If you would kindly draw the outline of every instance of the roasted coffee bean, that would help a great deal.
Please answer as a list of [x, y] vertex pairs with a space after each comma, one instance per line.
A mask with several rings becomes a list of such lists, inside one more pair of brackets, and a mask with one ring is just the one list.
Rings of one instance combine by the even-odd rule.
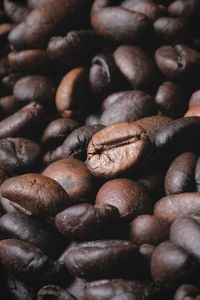
[[13, 28], [10, 32], [8, 36], [8, 40], [14, 50], [18, 51], [23, 50], [27, 48], [27, 46], [24, 35], [25, 30], [25, 26], [24, 22], [21, 22]]
[[72, 202], [67, 193], [57, 182], [43, 175], [30, 173], [27, 174], [7, 179], [1, 186], [1, 196], [6, 198], [10, 200], [13, 206], [24, 213], [28, 215], [54, 215], [61, 211], [65, 208], [71, 205]]
[[145, 51], [140, 48], [133, 46], [119, 46], [114, 53], [114, 58], [117, 65], [122, 73], [126, 78], [134, 89], [150, 90], [150, 92], [155, 85], [157, 75], [157, 71], [153, 61], [149, 55]]
[[101, 187], [97, 195], [96, 200], [96, 205], [102, 205], [109, 204], [115, 206], [119, 210], [120, 216], [123, 219], [129, 221], [138, 215], [146, 213], [150, 213], [152, 209], [152, 202], [145, 189], [140, 185], [136, 182], [129, 179], [123, 178], [121, 179], [114, 179], [107, 182]]
[[57, 148], [55, 151], [49, 152], [45, 155], [44, 160], [47, 164], [48, 163], [61, 159], [66, 158], [73, 158], [85, 161], [87, 157], [87, 148], [90, 141], [93, 135], [104, 127], [103, 125], [100, 125], [96, 124], [98, 125], [86, 126], [80, 127], [74, 130], [65, 140], [62, 146]]
[[194, 219], [187, 217], [189, 218], [179, 218], [173, 222], [171, 227], [170, 230], [170, 240], [178, 246], [180, 247], [187, 253], [193, 257], [198, 261], [199, 261], [200, 255], [200, 245], [199, 241], [200, 233], [200, 224]]
[[200, 298], [200, 290], [199, 288], [192, 285], [187, 284], [183, 284], [185, 285], [182, 285], [177, 289], [175, 294], [174, 296], [174, 300], [184, 300], [188, 299], [199, 300]]
[[87, 168], [86, 164], [84, 162], [71, 158], [67, 158], [69, 159], [59, 160], [51, 164], [43, 171], [43, 175], [44, 175], [56, 181], [66, 190], [70, 197], [74, 202], [74, 204], [81, 202], [87, 202], [93, 200], [97, 187], [97, 182], [96, 180]]
[[133, 277], [138, 267], [141, 259], [139, 254], [138, 249], [134, 244], [129, 241], [115, 240], [102, 240], [100, 241], [96, 241], [88, 242], [72, 245], [65, 253], [65, 264], [68, 270], [74, 275], [82, 278], [89, 279], [94, 279], [113, 278], [123, 276], [127, 276], [131, 273]]
[[151, 299], [151, 295], [152, 296], [156, 294], [156, 289], [154, 289], [150, 281], [131, 281], [120, 279], [114, 279], [112, 280], [105, 280], [95, 281], [87, 284], [85, 291], [85, 297], [89, 300], [100, 300], [121, 299], [128, 300]]
[[54, 149], [58, 146], [62, 144], [69, 134], [74, 130], [79, 127], [79, 123], [77, 121], [67, 118], [60, 118], [54, 120], [48, 124], [43, 133], [41, 140], [42, 144], [45, 148], [49, 149], [53, 148]]
[[0, 114], [4, 117], [14, 113], [18, 110], [23, 106], [14, 95], [9, 95], [11, 96], [7, 96], [0, 98]]
[[4, 119], [0, 122], [0, 138], [14, 137], [18, 136], [23, 137], [25, 137], [30, 134], [34, 134], [36, 128], [38, 128], [39, 124], [44, 116], [44, 112], [43, 108], [39, 103], [33, 102], [25, 106], [13, 114]]
[[40, 50], [34, 49], [36, 50], [25, 50], [18, 52], [10, 52], [8, 56], [8, 62], [11, 68], [18, 72], [29, 74], [43, 74], [48, 72], [51, 66], [51, 61], [47, 54], [48, 53], [44, 50]]
[[153, 21], [154, 21], [159, 17], [163, 15], [165, 15], [165, 8], [163, 5], [157, 4], [151, 1], [147, 1], [141, 0], [143, 1], [123, 1], [121, 5], [123, 7], [132, 11], [140, 13], [145, 15]]
[[101, 237], [106, 236], [106, 231], [107, 233], [109, 228], [117, 223], [119, 217], [119, 213], [117, 209], [113, 206], [109, 205], [101, 206], [95, 206], [88, 204], [79, 204], [81, 205], [76, 205], [65, 210], [58, 214], [55, 219], [55, 224], [59, 232], [63, 234], [69, 240], [82, 241], [97, 239]]
[[142, 118], [156, 114], [156, 109], [155, 104], [152, 97], [144, 92], [137, 90], [136, 90], [128, 92], [124, 92], [124, 94], [121, 94], [118, 99], [113, 102], [103, 113], [99, 121], [102, 124], [106, 125], [110, 125], [115, 123], [126, 122], [132, 122]]
[[50, 282], [59, 278], [65, 273], [64, 266], [62, 263], [55, 261], [49, 260], [47, 256], [38, 248], [29, 243], [16, 239], [9, 239], [5, 240], [0, 240], [0, 256], [1, 262], [7, 270], [20, 279], [26, 282], [29, 282], [33, 284], [37, 282], [40, 283]]
[[128, 44], [133, 43], [133, 44], [144, 43], [146, 39], [152, 34], [152, 25], [150, 20], [144, 15], [136, 12], [130, 11], [121, 7], [106, 7], [99, 10], [99, 12], [93, 13], [92, 12], [91, 23], [95, 31], [101, 36], [116, 43]]
[[136, 165], [141, 159], [149, 147], [149, 139], [145, 131], [142, 127], [138, 126], [133, 123], [119, 123], [107, 127], [94, 134], [88, 146], [87, 153], [87, 165], [92, 174], [93, 174], [97, 177], [106, 178], [110, 178], [118, 176], [123, 174], [129, 170], [135, 167]]
[[27, 77], [23, 77], [17, 81], [14, 87], [13, 94], [16, 98], [24, 104], [35, 101], [47, 105], [47, 107], [52, 105], [55, 98], [55, 86], [54, 84], [49, 78], [41, 76], [25, 76]]
[[18, 23], [22, 21], [22, 20], [26, 18], [30, 11], [30, 9], [21, 1], [7, 0], [3, 0], [4, 5], [4, 9], [6, 14], [13, 22]]
[[191, 107], [191, 106], [200, 104], [200, 90], [195, 91], [193, 94], [192, 94], [190, 99], [189, 102], [189, 107]]
[[174, 118], [181, 117], [184, 110], [186, 110], [186, 98], [182, 89], [180, 86], [171, 81], [166, 81], [159, 87], [155, 97], [155, 101], [157, 105], [159, 110], [163, 115], [168, 116]]
[[65, 69], [69, 70], [82, 65], [86, 65], [90, 60], [95, 53], [100, 49], [100, 39], [94, 31], [90, 30], [79, 30], [77, 31], [71, 31], [65, 37], [60, 36], [52, 37], [48, 44], [47, 51], [50, 57], [56, 64], [58, 63], [64, 65]]
[[190, 19], [198, 17], [198, 15], [200, 11], [200, 4], [198, 0], [192, 0], [188, 2], [189, 1], [181, 0], [177, 0], [173, 2], [169, 5], [168, 10], [169, 14], [175, 17], [184, 17]]
[[189, 36], [189, 24], [186, 19], [182, 18], [161, 17], [157, 19], [154, 23], [154, 28], [156, 35], [160, 42], [164, 44], [175, 44], [187, 41]]
[[200, 126], [200, 118], [198, 117], [187, 117], [183, 118], [177, 119], [171, 122], [165, 127], [157, 132], [155, 139], [155, 144], [159, 151], [164, 152], [170, 152], [171, 154], [176, 153], [193, 150], [199, 146], [198, 142], [196, 138], [198, 134]]
[[178, 44], [174, 46], [169, 45], [160, 47], [155, 53], [155, 60], [158, 67], [162, 73], [164, 75], [169, 79], [173, 80], [174, 79], [179, 79], [185, 77], [189, 77], [192, 75], [194, 76], [200, 69], [200, 53], [197, 51], [185, 45], [181, 44]]
[[155, 216], [151, 215], [141, 215], [134, 219], [130, 224], [130, 237], [132, 241], [139, 245], [146, 244], [158, 245], [159, 244], [163, 241], [167, 239], [168, 237], [169, 225], [164, 222]]
[[162, 198], [155, 204], [154, 209], [154, 214], [165, 222], [169, 223], [173, 222], [176, 218], [181, 217], [187, 216], [200, 210], [200, 193], [196, 192], [192, 192], [190, 193], [183, 193], [174, 195], [170, 195]]
[[199, 157], [196, 163], [195, 172], [195, 179], [196, 191], [199, 192], [200, 192], [200, 159]]
[[50, 299], [59, 300], [74, 300], [76, 299], [72, 296], [65, 290], [58, 286], [52, 285], [48, 285], [50, 286], [46, 286], [40, 289], [38, 293], [38, 300], [46, 300]]
[[175, 159], [170, 166], [166, 174], [165, 181], [165, 191], [167, 195], [173, 194], [177, 194], [187, 192], [193, 191], [195, 186], [194, 181], [194, 177], [195, 167], [197, 159], [197, 157], [195, 153], [188, 152], [182, 154]]
[[54, 257], [60, 254], [63, 249], [64, 244], [61, 240], [59, 233], [57, 232], [52, 224], [43, 220], [37, 219], [18, 212], [14, 212], [12, 213], [4, 214], [0, 219], [0, 235], [1, 239], [13, 238], [22, 240], [34, 245], [41, 249], [45, 254]]
[[39, 160], [41, 154], [39, 145], [34, 142], [33, 141], [22, 138], [6, 138], [0, 140], [0, 168], [4, 169], [6, 171], [11, 174], [22, 173], [35, 168], [36, 167]]
[[59, 112], [62, 117], [71, 117], [76, 116], [76, 114], [80, 116], [80, 115], [87, 104], [89, 99], [89, 83], [88, 72], [86, 68], [76, 68], [67, 73], [67, 74], [62, 80], [57, 90], [56, 97], [56, 105]]
[[194, 267], [190, 258], [187, 253], [177, 246], [169, 241], [167, 241], [162, 243], [154, 250], [151, 261], [151, 271], [154, 282], [159, 286], [165, 288], [177, 287], [181, 283], [187, 282], [188, 276], [190, 277], [194, 271]]

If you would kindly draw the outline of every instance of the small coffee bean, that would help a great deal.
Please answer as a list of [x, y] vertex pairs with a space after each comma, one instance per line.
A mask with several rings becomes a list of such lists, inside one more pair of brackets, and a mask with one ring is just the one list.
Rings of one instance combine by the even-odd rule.
[[136, 182], [129, 179], [123, 178], [121, 179], [114, 179], [107, 182], [101, 187], [96, 197], [96, 205], [102, 205], [109, 204], [115, 206], [119, 210], [120, 216], [123, 220], [128, 221], [132, 220], [135, 217], [141, 214], [150, 213], [152, 209], [152, 202], [145, 189], [140, 185]]
[[122, 73], [126, 78], [134, 89], [151, 90], [155, 85], [157, 74], [156, 68], [153, 61], [149, 55], [145, 51], [140, 48], [133, 46], [121, 46], [116, 49], [114, 53], [114, 57], [116, 64], [119, 68]]
[[100, 241], [96, 241], [81, 243], [73, 245], [66, 251], [65, 256], [65, 264], [69, 271], [74, 275], [82, 278], [91, 279], [95, 279], [112, 278], [135, 273], [140, 259], [138, 248], [132, 243], [128, 241], [116, 240], [102, 240]]
[[24, 172], [35, 168], [36, 167], [40, 157], [41, 153], [39, 145], [34, 142], [33, 141], [21, 138], [6, 138], [0, 140], [0, 167], [6, 171], [11, 174], [24, 173]]
[[187, 192], [193, 191], [195, 186], [194, 181], [194, 177], [195, 167], [197, 159], [197, 157], [195, 153], [188, 152], [182, 154], [175, 159], [170, 166], [166, 174], [165, 181], [165, 191], [167, 195], [173, 194], [177, 194]]
[[169, 226], [164, 222], [156, 217], [157, 216], [149, 215], [140, 215], [131, 222], [129, 226], [130, 232], [130, 237], [132, 241], [139, 245], [146, 244], [158, 245], [159, 244], [163, 241], [167, 239], [168, 237]]
[[154, 214], [159, 218], [168, 223], [172, 223], [176, 218], [181, 217], [187, 216], [200, 210], [200, 193], [196, 192], [192, 192], [190, 193], [184, 193], [173, 195], [166, 196], [162, 198], [155, 204], [154, 209]]
[[44, 104], [48, 105], [46, 106], [52, 105], [55, 98], [55, 88], [54, 84], [49, 78], [41, 76], [25, 76], [27, 77], [23, 77], [17, 81], [14, 87], [13, 94], [16, 98], [24, 104], [35, 101]]
[[135, 121], [144, 117], [150, 116], [156, 113], [156, 109], [155, 104], [152, 97], [144, 92], [137, 90], [136, 90], [128, 92], [124, 92], [124, 94], [120, 96], [118, 100], [114, 101], [103, 113], [100, 119], [100, 123], [104, 125], [109, 125], [122, 122], [131, 122]]
[[138, 126], [133, 123], [119, 123], [107, 127], [94, 134], [88, 146], [87, 153], [87, 165], [92, 174], [98, 177], [105, 178], [110, 178], [115, 177], [126, 172], [131, 169], [135, 167], [135, 166], [146, 152], [149, 146], [149, 139], [146, 133], [143, 128]]
[[6, 198], [10, 200], [13, 206], [24, 213], [28, 215], [54, 215], [61, 211], [65, 208], [71, 205], [71, 200], [68, 195], [66, 191], [55, 181], [45, 176], [38, 174], [29, 173], [27, 174], [7, 179], [1, 186], [1, 196]]
[[58, 182], [67, 192], [70, 197], [74, 202], [74, 204], [87, 202], [93, 200], [97, 188], [97, 184], [96, 180], [87, 168], [86, 164], [84, 162], [71, 158], [67, 158], [69, 159], [59, 160], [51, 164], [44, 170], [42, 174]]

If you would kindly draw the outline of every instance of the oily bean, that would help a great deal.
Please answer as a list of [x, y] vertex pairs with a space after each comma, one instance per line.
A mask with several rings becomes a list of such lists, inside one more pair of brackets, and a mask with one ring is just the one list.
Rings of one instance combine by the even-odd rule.
[[[56, 35], [60, 33], [66, 32], [70, 30], [75, 29], [80, 26], [81, 26], [82, 22], [80, 18], [81, 16], [81, 8], [84, 2], [75, 0], [69, 1], [59, 0], [55, 2], [50, 0], [47, 4], [39, 6], [31, 12], [28, 16], [25, 21], [25, 39], [28, 45], [32, 48], [44, 48], [47, 44], [51, 37]], [[91, 1], [86, 1], [85, 5]]]
[[122, 122], [131, 122], [135, 121], [144, 117], [150, 116], [156, 113], [156, 108], [152, 97], [144, 92], [137, 90], [133, 90], [135, 91], [125, 92], [104, 111], [100, 119], [100, 123], [104, 125], [109, 125]]
[[65, 208], [71, 205], [71, 200], [65, 190], [55, 181], [45, 176], [38, 174], [29, 173], [27, 174], [7, 179], [1, 186], [1, 196], [9, 199], [14, 207], [28, 215], [54, 215], [61, 211]]
[[187, 20], [183, 18], [162, 17], [157, 19], [154, 23], [154, 28], [156, 35], [160, 42], [164, 44], [175, 44], [187, 41], [189, 36], [189, 24]]
[[166, 196], [162, 198], [155, 204], [154, 209], [154, 214], [165, 222], [167, 223], [171, 223], [176, 219], [179, 217], [183, 217], [191, 214], [196, 212], [200, 210], [200, 193], [196, 192], [193, 192], [189, 193], [184, 193]]
[[34, 49], [36, 50], [25, 50], [18, 52], [10, 52], [8, 55], [8, 62], [11, 68], [18, 72], [19, 71], [23, 73], [30, 74], [47, 73], [49, 70], [51, 66], [51, 61], [47, 54], [48, 53], [44, 50]]
[[153, 287], [151, 287], [151, 282], [145, 281], [132, 281], [120, 279], [113, 279], [111, 280], [101, 280], [92, 282], [87, 284], [85, 291], [85, 297], [89, 300], [107, 300], [114, 299], [119, 300], [121, 299], [128, 300], [151, 299], [151, 296], [155, 293]]
[[146, 38], [150, 36], [152, 32], [152, 26], [151, 21], [147, 17], [142, 14], [127, 10], [120, 7], [107, 7], [106, 8], [102, 8], [99, 12], [93, 13], [91, 17], [91, 22], [92, 26], [97, 33], [99, 35], [103, 37], [116, 43], [120, 43], [124, 44], [131, 43], [136, 44], [144, 42]]
[[195, 220], [188, 217], [189, 218], [179, 218], [173, 222], [171, 227], [170, 230], [170, 240], [178, 246], [180, 247], [187, 253], [193, 257], [195, 258], [198, 262], [200, 258], [200, 245], [199, 241], [200, 235], [200, 224], [195, 221]]
[[188, 2], [189, 1], [180, 0], [176, 0], [169, 5], [168, 10], [169, 14], [175, 17], [184, 17], [189, 19], [198, 17], [198, 15], [200, 11], [200, 4], [198, 0], [192, 0]]
[[196, 138], [198, 134], [200, 126], [200, 118], [198, 117], [186, 117], [184, 118], [180, 118], [175, 120], [171, 122], [165, 127], [157, 132], [155, 139], [155, 143], [158, 150], [162, 152], [177, 153], [183, 152], [189, 150], [190, 151], [196, 148], [198, 148], [198, 142]]
[[58, 286], [52, 285], [48, 285], [50, 286], [46, 286], [40, 289], [38, 293], [38, 300], [46, 300], [50, 299], [55, 300], [74, 300], [75, 298], [70, 295], [67, 291]]
[[0, 98], [0, 114], [4, 117], [14, 113], [18, 110], [23, 106], [14, 95], [10, 95], [8, 96], [7, 96]]
[[33, 102], [25, 106], [13, 114], [4, 119], [0, 122], [0, 138], [13, 137], [19, 136], [22, 137], [27, 136], [27, 134], [32, 134], [34, 133], [36, 128], [38, 128], [41, 122], [44, 115], [44, 111], [42, 106], [39, 103]]
[[92, 94], [98, 99], [101, 100], [105, 98], [107, 96], [118, 90], [122, 89], [123, 90], [126, 85], [125, 81], [123, 77], [115, 63], [113, 56], [114, 55], [101, 53], [97, 55], [92, 59], [92, 65], [90, 69], [89, 76], [90, 86]]
[[43, 104], [52, 105], [53, 102], [55, 98], [55, 95], [56, 89], [54, 84], [48, 77], [40, 76], [29, 75], [21, 78], [16, 83], [13, 90], [13, 93], [16, 98], [24, 104], [35, 101]]
[[40, 154], [40, 149], [39, 145], [34, 142], [33, 141], [22, 138], [6, 138], [0, 140], [0, 167], [10, 174], [23, 173], [26, 171], [33, 169], [37, 164], [39, 162]]
[[10, 32], [8, 36], [8, 40], [11, 45], [13, 50], [19, 51], [23, 50], [27, 48], [27, 45], [24, 36], [25, 26], [24, 22], [20, 22], [22, 23], [17, 24]]
[[157, 49], [155, 53], [155, 59], [156, 63], [162, 74], [166, 76], [167, 78], [172, 80], [175, 79], [180, 79], [185, 77], [189, 77], [192, 75], [194, 76], [200, 69], [200, 53], [197, 51], [185, 45], [181, 44], [178, 44], [174, 46], [169, 45], [163, 46]]
[[186, 282], [189, 275], [191, 275], [194, 270], [191, 260], [188, 254], [171, 242], [167, 241], [162, 243], [154, 250], [151, 261], [151, 271], [154, 282], [159, 286], [165, 288], [177, 287], [180, 284]]
[[102, 240], [98, 241], [87, 242], [73, 245], [65, 252], [65, 264], [68, 270], [74, 275], [82, 278], [91, 279], [96, 279], [111, 278], [128, 275], [130, 273], [134, 274], [137, 268], [140, 258], [139, 254], [138, 249], [134, 244], [128, 241], [116, 240]]
[[21, 300], [35, 300], [36, 292], [35, 288], [21, 281], [13, 276], [9, 274], [6, 279], [6, 287], [8, 290], [9, 296], [10, 298], [8, 299]]
[[86, 164], [84, 162], [71, 158], [67, 158], [69, 159], [59, 160], [51, 164], [44, 170], [42, 174], [58, 182], [67, 192], [70, 197], [74, 202], [74, 204], [78, 203], [82, 203], [86, 202], [91, 201], [95, 194], [97, 188], [97, 184], [96, 180], [87, 168]]
[[193, 106], [194, 105], [200, 104], [200, 90], [198, 90], [194, 92], [191, 96], [191, 97], [189, 101], [189, 107]]
[[116, 49], [114, 53], [114, 57], [116, 64], [119, 68], [122, 73], [134, 89], [150, 90], [150, 91], [154, 88], [157, 76], [156, 68], [153, 61], [149, 55], [145, 51], [138, 47], [132, 46], [121, 46]]
[[191, 117], [196, 116], [200, 117], [200, 104], [196, 104], [198, 105], [192, 105], [185, 114], [184, 117]]
[[197, 157], [195, 153], [187, 152], [178, 156], [171, 164], [166, 174], [165, 181], [165, 191], [167, 195], [173, 194], [177, 194], [187, 192], [193, 191], [194, 189], [194, 177], [195, 167], [197, 159]]
[[34, 282], [46, 282], [50, 281], [54, 278], [58, 277], [64, 270], [63, 264], [56, 261], [52, 261], [48, 259], [48, 257], [44, 255], [42, 251], [38, 248], [29, 243], [20, 240], [14, 239], [9, 239], [5, 240], [0, 240], [0, 254], [1, 262], [7, 270], [20, 279], [26, 282], [30, 282], [34, 284]]
[[96, 124], [98, 125], [89, 125], [77, 128], [66, 138], [62, 146], [58, 147], [55, 151], [49, 152], [45, 155], [44, 160], [45, 163], [49, 163], [60, 159], [67, 158], [73, 158], [78, 159], [84, 161], [87, 157], [87, 149], [89, 142], [94, 134], [100, 130], [105, 126], [101, 125]]
[[14, 212], [12, 213], [8, 213], [3, 215], [0, 219], [0, 233], [1, 239], [13, 238], [22, 240], [27, 242], [40, 248], [43, 252], [52, 257], [54, 257], [60, 253], [63, 247], [63, 243], [58, 233], [52, 224], [26, 215], [18, 212]]
[[200, 298], [200, 290], [199, 288], [192, 285], [187, 284], [183, 284], [185, 285], [182, 285], [177, 289], [175, 294], [174, 296], [174, 300], [183, 300], [190, 299], [199, 300]]
[[151, 215], [140, 215], [131, 222], [129, 226], [130, 233], [130, 237], [132, 241], [139, 245], [146, 244], [147, 244], [157, 245], [168, 238], [168, 232], [169, 228], [167, 224], [162, 221], [155, 216]]
[[86, 65], [90, 60], [95, 53], [97, 52], [100, 47], [100, 39], [94, 31], [90, 30], [78, 30], [76, 31], [71, 31], [64, 37], [60, 36], [52, 37], [48, 44], [47, 52], [52, 60], [56, 63], [61, 64], [65, 66], [65, 70], [67, 69], [69, 70], [82, 65]]
[[121, 6], [132, 11], [140, 13], [145, 15], [153, 21], [154, 21], [159, 17], [160, 17], [166, 13], [165, 11], [165, 7], [164, 6], [159, 4], [154, 4], [156, 3], [146, 0], [147, 1], [141, 0], [143, 1], [127, 1], [129, 2], [123, 1], [121, 5]]
[[57, 90], [56, 95], [56, 106], [59, 112], [62, 117], [72, 117], [77, 114], [81, 115], [80, 114], [83, 110], [87, 104], [89, 97], [89, 87], [88, 70], [85, 68], [75, 68], [65, 75], [65, 76], [62, 80]]
[[97, 177], [106, 178], [111, 178], [123, 174], [129, 170], [135, 167], [136, 165], [141, 159], [149, 147], [149, 139], [145, 131], [142, 127], [138, 126], [133, 123], [118, 123], [107, 127], [94, 134], [88, 146], [87, 153], [87, 165], [92, 174]]
[[80, 126], [78, 122], [74, 120], [67, 118], [58, 118], [60, 119], [56, 119], [49, 123], [48, 125], [45, 129], [42, 135], [41, 142], [44, 147], [48, 149], [52, 148], [54, 149], [58, 146], [62, 144], [69, 134], [74, 130]]
[[22, 20], [26, 18], [30, 11], [30, 10], [27, 6], [22, 3], [19, 3], [22, 1], [7, 0], [3, 0], [4, 5], [4, 9], [6, 14], [13, 22], [18, 23], [22, 21]]
[[135, 124], [142, 127], [146, 131], [148, 136], [149, 136], [151, 142], [154, 144], [155, 140], [156, 133], [160, 130], [164, 128], [173, 120], [168, 117], [164, 116], [152, 116], [148, 117], [142, 118], [133, 123]]
[[158, 89], [155, 97], [155, 101], [161, 113], [167, 116], [174, 118], [181, 117], [183, 112], [186, 108], [186, 100], [182, 88], [178, 85], [171, 81], [165, 81]]
[[76, 205], [63, 211], [56, 216], [55, 220], [55, 224], [59, 232], [63, 234], [68, 240], [83, 241], [97, 239], [101, 237], [106, 235], [106, 231], [113, 225], [118, 221], [119, 213], [117, 209], [113, 206], [109, 205], [102, 206], [95, 206], [88, 204], [79, 204], [81, 205]]
[[128, 221], [132, 220], [135, 217], [141, 214], [150, 213], [152, 209], [152, 202], [145, 189], [140, 185], [136, 182], [129, 179], [123, 178], [121, 179], [114, 179], [107, 182], [101, 187], [96, 197], [96, 205], [102, 205], [109, 204], [115, 206], [119, 210], [120, 216], [123, 220]]
[[196, 191], [199, 192], [200, 190], [200, 159], [199, 157], [196, 163], [195, 172], [195, 179]]

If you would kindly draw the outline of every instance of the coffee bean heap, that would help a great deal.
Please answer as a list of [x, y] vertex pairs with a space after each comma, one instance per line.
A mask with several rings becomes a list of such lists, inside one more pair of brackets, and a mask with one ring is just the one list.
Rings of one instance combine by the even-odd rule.
[[0, 5], [0, 299], [5, 300], [179, 300], [200, 299], [200, 91], [200, 0], [1, 0]]

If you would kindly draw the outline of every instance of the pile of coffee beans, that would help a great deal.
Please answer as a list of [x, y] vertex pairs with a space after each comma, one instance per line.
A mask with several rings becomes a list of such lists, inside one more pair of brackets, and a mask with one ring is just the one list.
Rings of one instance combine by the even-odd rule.
[[0, 5], [0, 299], [5, 300], [179, 300], [200, 299], [200, 0], [1, 0]]

